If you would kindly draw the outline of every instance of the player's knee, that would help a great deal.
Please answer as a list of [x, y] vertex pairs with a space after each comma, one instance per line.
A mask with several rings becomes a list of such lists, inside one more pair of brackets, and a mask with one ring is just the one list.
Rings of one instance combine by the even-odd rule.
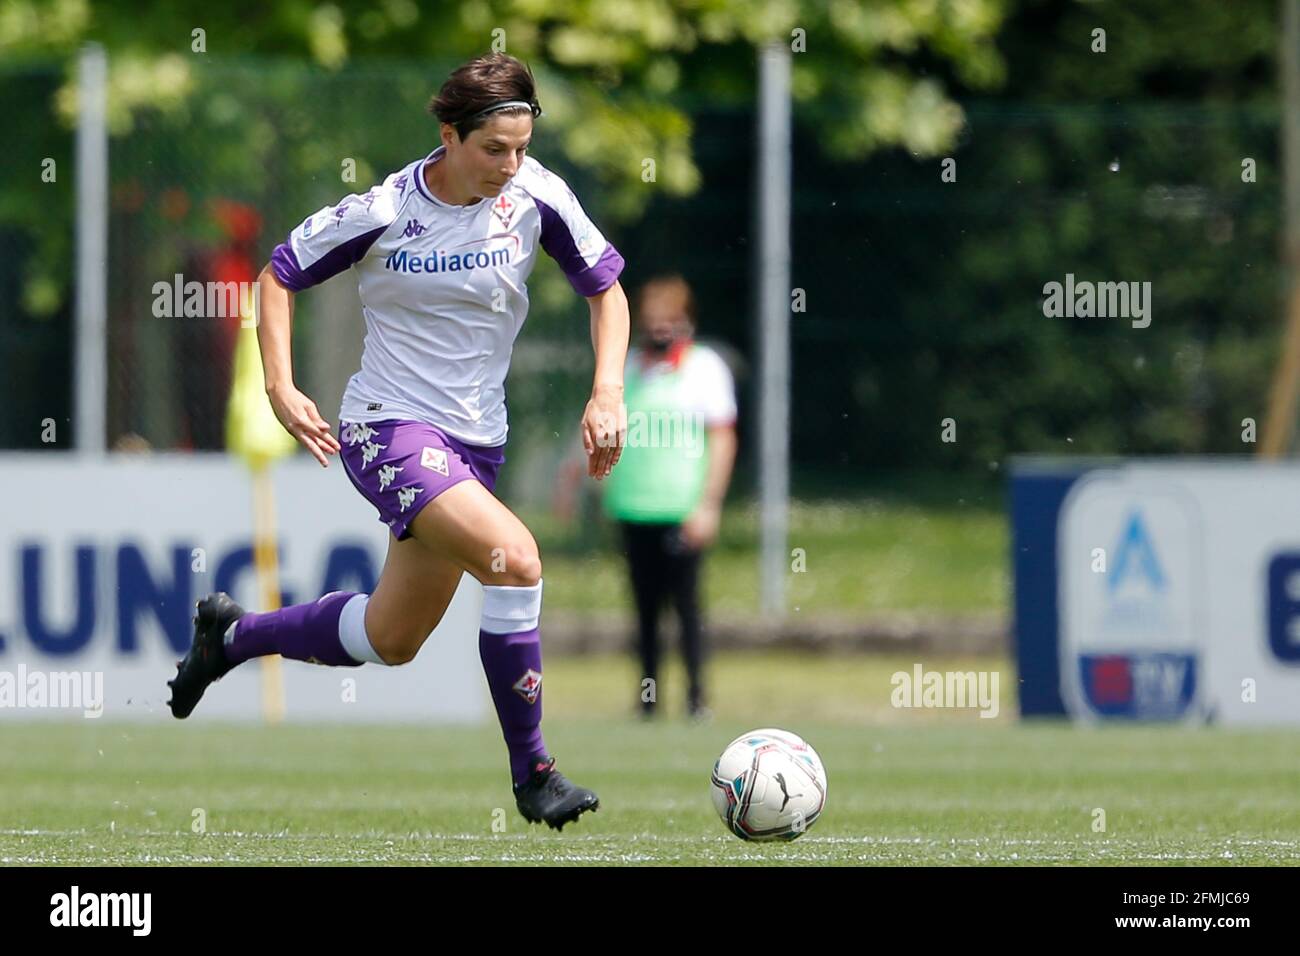
[[542, 572], [541, 560], [535, 545], [530, 544], [507, 547], [499, 558], [490, 565], [487, 574], [481, 581], [484, 585], [527, 587], [534, 587], [541, 578]]
[[511, 586], [534, 587], [542, 578], [542, 566], [540, 556], [535, 548], [520, 554], [514, 569], [514, 575], [510, 582]]
[[406, 664], [414, 660], [418, 653], [420, 645], [402, 644], [393, 647], [381, 655], [388, 666], [398, 666]]
[[413, 630], [396, 628], [387, 630], [384, 634], [372, 637], [372, 645], [387, 666], [398, 666], [411, 662], [417, 655], [428, 633], [427, 631], [417, 635]]
[[384, 666], [398, 666], [409, 662], [416, 656], [410, 649], [399, 644], [394, 644], [382, 641], [374, 641], [375, 650]]

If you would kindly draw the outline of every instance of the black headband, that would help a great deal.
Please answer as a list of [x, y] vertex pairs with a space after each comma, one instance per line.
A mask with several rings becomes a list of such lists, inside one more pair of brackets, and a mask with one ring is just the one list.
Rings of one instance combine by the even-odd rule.
[[523, 107], [528, 109], [532, 114], [535, 119], [543, 115], [540, 106], [536, 104], [521, 100], [509, 100], [495, 103], [473, 115], [468, 120], [474, 120], [489, 113], [510, 107]]

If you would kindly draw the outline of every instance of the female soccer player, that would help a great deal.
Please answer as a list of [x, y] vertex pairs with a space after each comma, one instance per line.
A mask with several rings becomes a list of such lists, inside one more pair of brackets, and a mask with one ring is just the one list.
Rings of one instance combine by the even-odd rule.
[[[248, 614], [223, 593], [199, 601], [193, 644], [171, 683], [173, 716], [188, 717], [209, 684], [249, 658], [273, 654], [330, 666], [395, 665], [409, 662], [439, 622], [465, 570], [485, 586], [479, 652], [508, 749], [517, 807], [525, 819], [558, 828], [599, 804], [595, 793], [574, 785], [557, 771], [541, 734], [542, 678], [539, 631], [543, 579], [537, 545], [527, 527], [493, 493], [507, 435], [505, 381], [512, 345], [529, 308], [526, 286], [539, 246], [558, 262], [571, 284], [589, 302], [596, 375], [581, 424], [590, 477], [609, 476], [624, 442], [623, 374], [629, 335], [628, 303], [618, 281], [624, 259], [591, 222], [566, 184], [525, 153], [540, 109], [531, 72], [512, 56], [492, 53], [454, 70], [429, 107], [440, 122], [441, 147], [392, 174], [363, 195], [352, 195], [308, 218], [281, 244], [260, 276], [261, 314], [258, 332], [269, 399], [280, 421], [324, 467], [329, 455], [340, 454], [348, 477], [392, 531], [386, 561], [374, 594], [333, 592], [310, 604]], [[337, 439], [314, 405], [293, 383], [290, 335], [294, 294], [354, 267], [367, 328], [362, 365], [345, 390]]]

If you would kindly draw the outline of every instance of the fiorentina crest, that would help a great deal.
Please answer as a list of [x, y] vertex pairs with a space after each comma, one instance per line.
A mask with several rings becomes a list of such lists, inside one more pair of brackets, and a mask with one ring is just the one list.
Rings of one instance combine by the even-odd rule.
[[447, 454], [444, 450], [426, 446], [422, 449], [421, 466], [439, 473], [445, 476], [449, 476], [449, 470]]
[[504, 227], [508, 228], [515, 209], [516, 204], [501, 194], [492, 206], [492, 211], [502, 223]]
[[542, 675], [531, 668], [513, 685], [513, 689], [531, 705], [535, 703], [539, 695]]

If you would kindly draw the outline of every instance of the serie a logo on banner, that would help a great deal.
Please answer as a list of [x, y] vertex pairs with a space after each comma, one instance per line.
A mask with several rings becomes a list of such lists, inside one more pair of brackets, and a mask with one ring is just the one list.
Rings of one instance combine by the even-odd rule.
[[1071, 492], [1062, 510], [1060, 544], [1061, 684], [1067, 709], [1078, 717], [1147, 720], [1177, 720], [1201, 717], [1199, 676], [1203, 652], [1200, 553], [1192, 509], [1176, 492], [1147, 490], [1142, 495], [1099, 476], [1086, 478]]

